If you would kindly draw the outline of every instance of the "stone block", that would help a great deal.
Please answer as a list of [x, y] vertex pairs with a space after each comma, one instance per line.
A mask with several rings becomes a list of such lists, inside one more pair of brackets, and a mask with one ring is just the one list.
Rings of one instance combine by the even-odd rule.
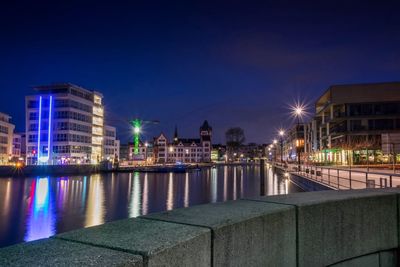
[[212, 229], [213, 233], [213, 266], [296, 266], [296, 255], [295, 208], [289, 205], [273, 204], [259, 202], [255, 201], [239, 200], [240, 201], [231, 201], [223, 203], [200, 205], [184, 209], [178, 209], [161, 213], [147, 215], [144, 218], [201, 226]]
[[207, 228], [164, 222], [141, 219], [138, 219], [129, 219], [112, 222], [102, 225], [69, 232], [57, 235], [55, 238], [79, 242], [108, 248], [144, 256], [143, 257], [146, 266], [211, 266], [211, 231]]
[[41, 240], [20, 244], [0, 249], [0, 266], [25, 266], [98, 266], [132, 266], [136, 267], [143, 266], [143, 261], [141, 256], [113, 250], [61, 240], [53, 239], [45, 239]]
[[347, 260], [336, 264], [330, 265], [332, 267], [380, 267], [379, 254], [380, 253], [373, 253], [375, 254], [371, 254]]
[[395, 193], [368, 189], [364, 190], [328, 191], [302, 193], [256, 198], [260, 201], [297, 205], [298, 257], [298, 266], [324, 266], [360, 256], [398, 247], [397, 224], [397, 201]]
[[387, 251], [381, 251], [379, 255], [380, 267], [393, 267], [398, 266], [398, 257], [397, 259], [398, 251], [396, 250], [391, 250]]

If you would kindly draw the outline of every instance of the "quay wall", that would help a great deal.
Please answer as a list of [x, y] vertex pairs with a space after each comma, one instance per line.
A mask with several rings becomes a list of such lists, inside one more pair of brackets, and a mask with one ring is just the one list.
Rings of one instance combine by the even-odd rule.
[[[309, 179], [308, 178], [298, 174], [295, 172], [289, 172], [289, 177], [292, 183], [293, 183], [297, 186], [303, 190], [307, 192], [318, 191], [328, 190], [332, 190], [334, 189], [330, 187], [313, 180]], [[283, 168], [279, 166], [274, 166], [275, 170], [275, 172], [279, 173], [281, 175], [287, 171]]]
[[[19, 168], [12, 166], [0, 166], [0, 177], [15, 177], [36, 176], [40, 175], [45, 176], [50, 175], [54, 176], [57, 175], [61, 176], [90, 174], [102, 172], [132, 172], [136, 171], [143, 172], [180, 172], [200, 168], [210, 167], [214, 165], [210, 163], [201, 163], [181, 168], [173, 165], [164, 165], [132, 166], [113, 168], [109, 165], [94, 164], [90, 165], [89, 164], [71, 165], [30, 165]], [[220, 166], [224, 165], [233, 166], [256, 165], [256, 163], [231, 163], [223, 164], [214, 164]]]
[[399, 233], [400, 189], [364, 189], [356, 190], [338, 191], [334, 190], [252, 198], [220, 203], [201, 205], [112, 222], [97, 226], [63, 233], [50, 238], [16, 245], [0, 249], [0, 266], [65, 266], [76, 265], [109, 266], [294, 266], [306, 267], [313, 266], [398, 266]]
[[97, 173], [101, 170], [99, 165], [29, 165], [19, 168], [12, 166], [0, 166], [0, 177], [16, 177], [35, 176], [40, 175], [44, 176], [51, 175], [58, 175], [62, 176], [69, 175], [73, 175], [88, 174]]

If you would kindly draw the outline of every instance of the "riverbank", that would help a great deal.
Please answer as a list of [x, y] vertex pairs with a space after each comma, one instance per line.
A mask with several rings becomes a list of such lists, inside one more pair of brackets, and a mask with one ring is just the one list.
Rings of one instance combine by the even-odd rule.
[[254, 165], [259, 163], [204, 163], [184, 165], [167, 164], [165, 165], [129, 166], [123, 166], [116, 168], [108, 168], [105, 166], [97, 164], [87, 165], [31, 165], [18, 168], [14, 166], [0, 166], [0, 177], [15, 177], [38, 176], [56, 176], [79, 175], [86, 175], [103, 172], [158, 172], [162, 173], [169, 172], [184, 172], [188, 171], [199, 170], [202, 168], [208, 168], [214, 166], [218, 166], [225, 165], [229, 166], [250, 165]]

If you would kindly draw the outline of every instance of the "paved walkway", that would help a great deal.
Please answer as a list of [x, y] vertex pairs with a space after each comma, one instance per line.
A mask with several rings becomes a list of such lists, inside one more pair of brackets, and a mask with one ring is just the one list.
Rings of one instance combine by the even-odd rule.
[[300, 173], [297, 170], [297, 164], [289, 164], [286, 169], [290, 172], [296, 173], [308, 178], [332, 187], [336, 189], [354, 189], [373, 188], [396, 187], [400, 187], [400, 174], [396, 173], [393, 173], [393, 170], [383, 169], [372, 169], [371, 167], [367, 173], [366, 168], [340, 168], [330, 167], [308, 166], [302, 165]]

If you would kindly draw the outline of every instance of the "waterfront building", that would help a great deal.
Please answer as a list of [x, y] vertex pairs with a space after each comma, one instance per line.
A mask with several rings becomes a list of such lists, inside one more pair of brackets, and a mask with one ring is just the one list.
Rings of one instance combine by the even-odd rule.
[[21, 158], [22, 150], [22, 138], [21, 134], [15, 133], [14, 132], [13, 136], [12, 157], [15, 158]]
[[118, 161], [120, 160], [120, 140], [116, 139], [115, 142], [115, 147], [114, 145], [115, 153], [115, 160]]
[[130, 153], [129, 154], [130, 145], [128, 144], [120, 144], [119, 147], [119, 160], [122, 161], [128, 161], [130, 157], [129, 155]]
[[[302, 157], [302, 153], [304, 152], [305, 144], [305, 139], [304, 141], [305, 136], [304, 132], [306, 128], [306, 124], [300, 123], [295, 125], [291, 128], [285, 133], [282, 147], [283, 151], [283, 160], [288, 161], [298, 161], [299, 157]], [[280, 153], [280, 148], [278, 148], [279, 152], [277, 153]]]
[[174, 136], [171, 141], [162, 133], [154, 139], [154, 161], [157, 163], [190, 163], [211, 162], [211, 153], [212, 147], [211, 143], [212, 131], [212, 127], [205, 120], [199, 130], [200, 138], [180, 138], [176, 128]]
[[26, 96], [26, 150], [27, 164], [69, 164], [96, 163], [100, 162], [103, 158], [104, 113], [104, 109], [102, 101], [103, 97], [101, 93], [93, 91], [68, 83], [34, 87], [37, 94]]
[[227, 152], [226, 145], [218, 144], [213, 144], [212, 146], [211, 157], [211, 161], [214, 162], [222, 162], [220, 161], [226, 162], [227, 160]]
[[307, 124], [305, 132], [305, 150], [308, 155], [307, 159], [317, 162], [339, 164], [362, 164], [388, 162], [392, 161], [394, 156], [400, 153], [400, 82], [340, 85], [330, 86], [316, 102], [315, 107], [315, 117]]
[[112, 126], [108, 125], [104, 126], [104, 132], [103, 153], [103, 159], [108, 160], [114, 162], [114, 161], [118, 161], [119, 155], [119, 142], [116, 138], [116, 128]]
[[13, 152], [13, 140], [15, 125], [10, 122], [11, 118], [8, 114], [2, 113], [0, 113], [0, 165], [4, 165], [8, 164], [11, 159]]

